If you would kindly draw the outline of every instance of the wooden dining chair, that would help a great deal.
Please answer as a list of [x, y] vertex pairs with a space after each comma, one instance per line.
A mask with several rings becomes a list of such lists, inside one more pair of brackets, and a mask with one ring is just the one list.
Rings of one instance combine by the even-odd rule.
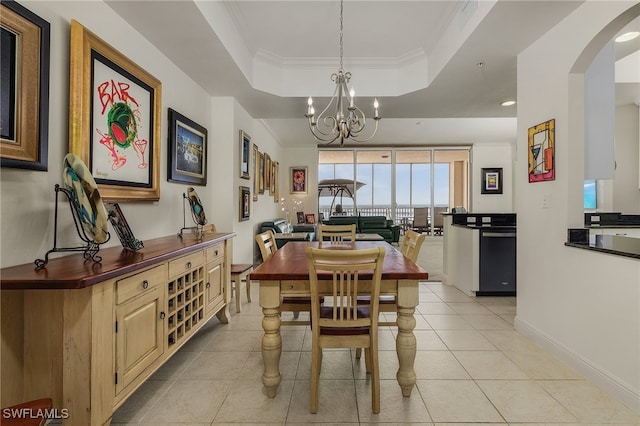
[[[426, 236], [412, 230], [407, 230], [404, 236], [400, 250], [403, 255], [415, 263]], [[379, 312], [397, 312], [397, 300], [395, 295], [381, 295], [379, 298]], [[368, 295], [364, 295], [362, 296], [358, 296], [358, 303], [362, 305], [369, 304], [370, 299]], [[378, 325], [383, 326], [396, 326], [396, 321], [379, 321]], [[356, 349], [356, 357], [358, 360], [361, 356], [361, 348]]]
[[343, 242], [344, 240], [355, 241], [356, 229], [355, 224], [339, 225], [333, 225], [319, 224], [317, 228], [318, 236], [318, 241], [323, 241], [327, 240], [331, 242], [336, 243]]
[[270, 229], [257, 235], [256, 236], [256, 241], [260, 249], [263, 262], [267, 259], [274, 253], [277, 251], [277, 246], [274, 234]]
[[[365, 360], [367, 372], [371, 374], [372, 410], [375, 414], [380, 412], [380, 389], [378, 351], [378, 306], [383, 260], [385, 253], [384, 246], [370, 249], [344, 250], [319, 249], [308, 247], [306, 251], [309, 272], [311, 300], [312, 353], [311, 368], [310, 413], [318, 413], [319, 381], [323, 348], [365, 348]], [[362, 288], [369, 288], [371, 304], [358, 306], [357, 297]], [[359, 280], [362, 272], [373, 274], [371, 280]], [[320, 300], [323, 295], [327, 299], [327, 306], [321, 305]]]
[[416, 262], [418, 256], [422, 245], [425, 239], [425, 235], [419, 233], [412, 230], [407, 230], [403, 239], [402, 244], [400, 248], [401, 253], [406, 257], [415, 262]]
[[[281, 298], [280, 309], [281, 312], [293, 312], [293, 319], [296, 321], [281, 321], [281, 325], [308, 325], [310, 321], [298, 321], [300, 312], [310, 312], [311, 306], [309, 297], [303, 296], [297, 297], [287, 296]], [[274, 233], [270, 230], [268, 230], [255, 236], [262, 256], [263, 263], [271, 256], [278, 250]]]

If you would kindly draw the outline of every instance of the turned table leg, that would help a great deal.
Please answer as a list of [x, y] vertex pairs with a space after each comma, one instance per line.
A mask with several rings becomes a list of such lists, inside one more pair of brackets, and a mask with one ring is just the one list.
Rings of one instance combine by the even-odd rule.
[[396, 340], [396, 348], [399, 364], [399, 368], [396, 376], [402, 391], [403, 396], [409, 397], [416, 382], [416, 376], [414, 368], [414, 364], [416, 353], [416, 339], [413, 331], [415, 327], [416, 323], [414, 316], [415, 308], [419, 302], [418, 282], [410, 280], [400, 280], [398, 284], [397, 320], [398, 332]]
[[266, 395], [270, 398], [275, 397], [281, 380], [281, 375], [279, 369], [279, 363], [281, 355], [282, 345], [282, 339], [280, 333], [280, 328], [281, 322], [280, 318], [279, 303], [280, 297], [278, 281], [262, 281], [260, 284], [260, 304], [262, 308], [264, 317], [262, 323], [264, 334], [262, 338], [262, 352], [264, 367], [264, 371], [262, 379]]

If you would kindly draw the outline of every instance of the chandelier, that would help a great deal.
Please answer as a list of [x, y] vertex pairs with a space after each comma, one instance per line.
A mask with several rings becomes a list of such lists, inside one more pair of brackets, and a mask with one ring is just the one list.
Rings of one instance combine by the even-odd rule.
[[[339, 46], [340, 66], [338, 72], [331, 75], [331, 79], [336, 85], [332, 98], [322, 112], [316, 117], [312, 98], [308, 97], [308, 107], [305, 115], [308, 119], [310, 130], [316, 140], [329, 144], [338, 141], [342, 147], [346, 139], [350, 139], [356, 142], [364, 142], [370, 140], [377, 133], [378, 122], [381, 118], [378, 111], [378, 101], [374, 98], [374, 117], [375, 127], [372, 134], [366, 138], [362, 136], [366, 123], [366, 117], [362, 110], [356, 106], [354, 101], [355, 93], [353, 87], [349, 90], [347, 86], [352, 74], [343, 70], [343, 0], [340, 0], [340, 23]], [[334, 115], [329, 115], [328, 111], [333, 105], [334, 109]]]

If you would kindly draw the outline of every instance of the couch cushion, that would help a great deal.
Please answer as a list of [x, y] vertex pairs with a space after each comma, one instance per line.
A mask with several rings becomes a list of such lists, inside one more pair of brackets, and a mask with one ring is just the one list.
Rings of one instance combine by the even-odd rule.
[[369, 229], [374, 228], [380, 229], [381, 228], [388, 228], [388, 221], [385, 216], [371, 216], [369, 217], [365, 216], [359, 218], [359, 226], [361, 230]]
[[264, 232], [267, 230], [271, 230], [275, 233], [284, 233], [287, 223], [285, 219], [279, 218], [269, 221], [262, 222], [260, 229], [260, 232]]
[[323, 223], [325, 224], [332, 225], [348, 225], [355, 224], [356, 226], [356, 231], [357, 233], [359, 228], [358, 225], [358, 217], [356, 216], [334, 216], [329, 219], [324, 221]]

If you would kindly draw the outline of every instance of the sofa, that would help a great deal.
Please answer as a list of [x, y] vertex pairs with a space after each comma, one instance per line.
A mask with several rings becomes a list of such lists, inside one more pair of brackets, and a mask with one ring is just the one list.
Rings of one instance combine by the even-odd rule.
[[322, 222], [325, 224], [336, 225], [345, 225], [356, 224], [356, 233], [361, 234], [378, 234], [384, 238], [384, 240], [390, 243], [398, 243], [400, 235], [400, 226], [393, 224], [393, 221], [388, 219], [384, 216], [334, 216]]
[[[287, 223], [285, 219], [281, 218], [277, 218], [269, 221], [265, 221], [261, 223], [258, 233], [261, 233], [270, 230], [275, 234], [287, 232]], [[293, 225], [292, 233], [304, 232], [308, 234], [308, 240], [313, 240], [315, 235], [315, 225], [309, 224], [307, 225], [303, 224]], [[289, 241], [294, 241], [288, 238], [288, 240], [282, 239], [276, 239], [276, 243], [279, 249], [280, 248]]]

